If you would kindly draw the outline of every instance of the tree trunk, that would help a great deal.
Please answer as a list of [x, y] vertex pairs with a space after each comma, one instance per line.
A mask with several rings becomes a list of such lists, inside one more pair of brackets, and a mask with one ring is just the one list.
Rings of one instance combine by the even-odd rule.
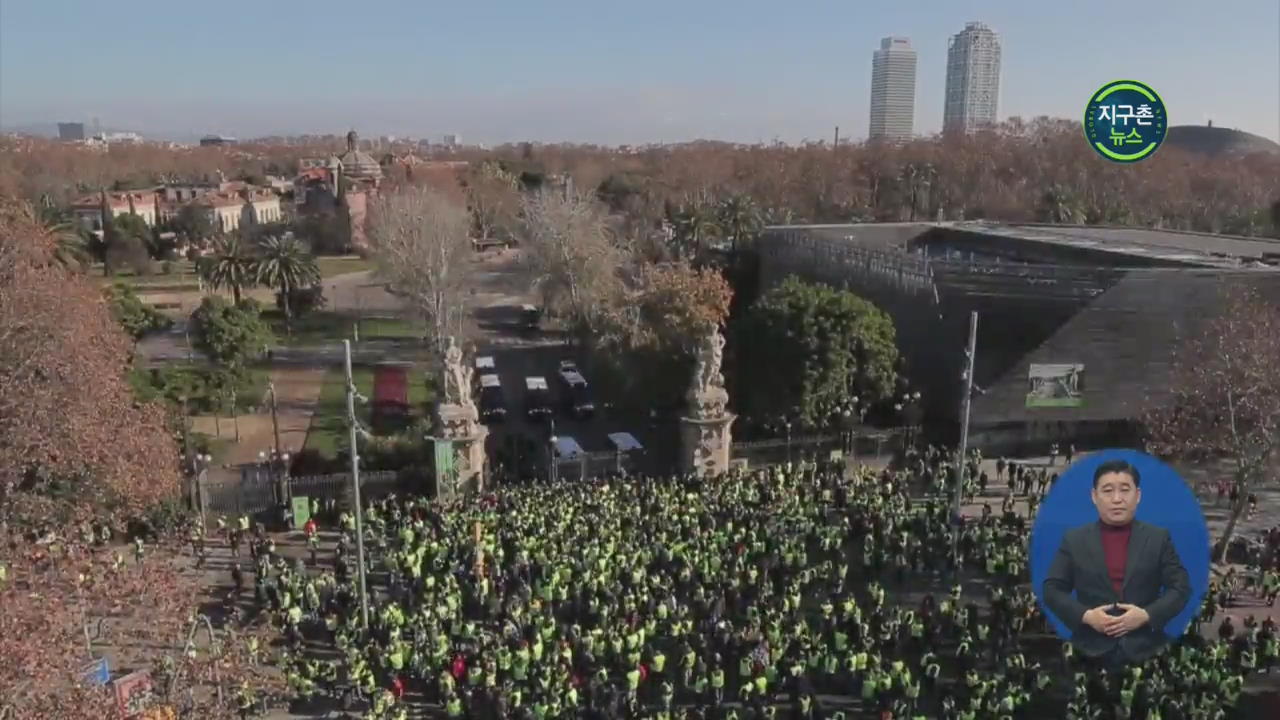
[[234, 304], [239, 305], [241, 301], [241, 291], [239, 285], [232, 285], [233, 298]]
[[286, 333], [291, 337], [291, 319], [290, 290], [287, 282], [282, 282], [282, 302], [285, 319]]

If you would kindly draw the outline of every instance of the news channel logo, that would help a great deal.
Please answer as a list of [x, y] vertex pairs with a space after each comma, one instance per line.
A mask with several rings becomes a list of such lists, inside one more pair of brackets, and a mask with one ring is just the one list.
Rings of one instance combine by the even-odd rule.
[[1106, 84], [1091, 96], [1085, 111], [1084, 132], [1091, 147], [1104, 158], [1117, 163], [1134, 163], [1150, 157], [1162, 144], [1167, 134], [1168, 125], [1165, 105], [1156, 91], [1144, 83], [1131, 80], [1118, 80]]
[[1140, 473], [1141, 496], [1135, 514], [1136, 520], [1167, 530], [1183, 567], [1187, 570], [1191, 593], [1186, 605], [1162, 630], [1171, 640], [1184, 634], [1208, 589], [1211, 565], [1209, 532], [1200, 502], [1175, 469], [1148, 454], [1132, 449], [1107, 449], [1090, 454], [1076, 461], [1060, 475], [1040, 505], [1033, 524], [1030, 542], [1030, 567], [1034, 593], [1052, 628], [1063, 640], [1070, 640], [1072, 633], [1043, 602], [1043, 584], [1064, 536], [1070, 529], [1099, 521], [1098, 511], [1091, 498], [1094, 472], [1106, 461], [1125, 460]]

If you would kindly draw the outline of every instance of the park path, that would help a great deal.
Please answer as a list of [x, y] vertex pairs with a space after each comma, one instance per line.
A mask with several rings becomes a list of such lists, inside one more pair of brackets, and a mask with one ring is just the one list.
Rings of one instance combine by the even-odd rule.
[[[280, 436], [280, 448], [282, 452], [297, 453], [304, 445], [311, 418], [316, 409], [326, 369], [320, 367], [281, 366], [270, 370], [270, 379], [275, 387], [277, 399], [277, 420]], [[193, 416], [193, 429], [217, 437], [234, 439], [237, 423], [239, 427], [239, 441], [231, 445], [222, 463], [233, 466], [257, 461], [259, 452], [269, 452], [276, 447], [268, 397], [264, 397], [260, 412], [215, 420], [212, 416]]]

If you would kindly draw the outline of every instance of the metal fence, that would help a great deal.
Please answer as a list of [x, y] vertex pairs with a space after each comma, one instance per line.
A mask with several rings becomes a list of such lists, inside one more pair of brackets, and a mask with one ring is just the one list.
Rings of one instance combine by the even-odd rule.
[[730, 454], [731, 461], [743, 463], [748, 467], [766, 466], [794, 461], [824, 460], [830, 458], [832, 453], [837, 451], [846, 457], [874, 457], [893, 453], [901, 449], [906, 435], [902, 429], [872, 433], [862, 432], [810, 435], [732, 443]]
[[619, 453], [611, 451], [599, 451], [578, 454], [574, 456], [557, 458], [556, 463], [557, 477], [564, 480], [583, 480], [591, 478], [639, 472], [643, 469], [643, 458], [629, 453]]
[[[288, 497], [302, 496], [323, 500], [335, 500], [341, 506], [351, 506], [351, 475], [346, 473], [312, 476], [288, 477], [279, 483], [269, 469], [254, 467], [242, 468], [239, 478], [217, 481], [205, 480], [200, 483], [203, 506], [206, 513], [236, 515], [243, 514], [253, 516], [273, 510]], [[395, 471], [375, 471], [361, 473], [361, 494], [364, 501], [374, 500], [394, 492], [405, 491], [408, 478]]]

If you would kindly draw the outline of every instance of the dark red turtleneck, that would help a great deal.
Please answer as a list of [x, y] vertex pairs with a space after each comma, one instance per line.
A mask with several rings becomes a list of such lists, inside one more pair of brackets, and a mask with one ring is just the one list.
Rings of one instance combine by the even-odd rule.
[[1131, 533], [1131, 524], [1120, 526], [1114, 526], [1099, 522], [1101, 533], [1101, 538], [1108, 575], [1117, 594], [1121, 596], [1127, 561], [1127, 551]]

